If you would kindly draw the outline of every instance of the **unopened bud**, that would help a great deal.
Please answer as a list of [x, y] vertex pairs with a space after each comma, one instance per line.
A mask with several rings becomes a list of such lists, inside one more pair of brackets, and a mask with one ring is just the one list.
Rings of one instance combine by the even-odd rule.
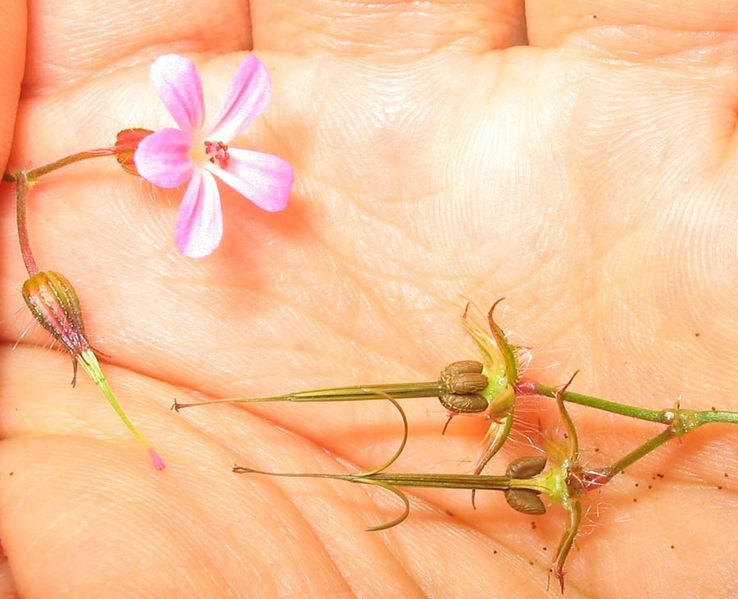
[[40, 271], [24, 282], [22, 289], [22, 294], [27, 305], [35, 318], [70, 354], [74, 361], [76, 378], [76, 360], [90, 345], [85, 333], [79, 299], [73, 287], [66, 277], [54, 271]]
[[81, 308], [77, 294], [68, 279], [59, 273], [51, 271], [41, 271], [32, 276], [23, 284], [22, 293], [27, 305], [36, 319], [70, 354], [73, 360], [74, 374], [72, 385], [76, 380], [77, 364], [81, 365], [101, 391], [125, 425], [142, 444], [146, 447], [154, 467], [159, 470], [165, 467], [164, 462], [145, 437], [136, 429], [123, 410], [112, 391], [86, 336], [82, 319]]
[[132, 128], [120, 131], [116, 137], [116, 143], [113, 147], [115, 152], [116, 159], [124, 170], [129, 173], [135, 175], [139, 175], [138, 171], [134, 162], [133, 156], [141, 140], [153, 133], [153, 131], [140, 128]]

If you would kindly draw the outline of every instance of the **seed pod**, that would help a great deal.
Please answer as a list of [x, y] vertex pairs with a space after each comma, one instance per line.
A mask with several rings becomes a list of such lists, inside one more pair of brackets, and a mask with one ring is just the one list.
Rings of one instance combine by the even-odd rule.
[[482, 373], [483, 365], [476, 361], [460, 361], [449, 364], [440, 375], [440, 381], [444, 391], [439, 398], [443, 406], [453, 412], [463, 412], [468, 413], [481, 412], [487, 409], [488, 401], [478, 393], [484, 390], [488, 384], [488, 378]]
[[547, 460], [546, 456], [535, 456], [531, 457], [525, 457], [517, 459], [510, 463], [506, 471], [506, 475], [511, 478], [520, 479], [530, 478], [531, 477], [541, 473], [545, 467]]
[[72, 285], [66, 277], [54, 271], [43, 271], [35, 274], [24, 282], [22, 292], [25, 302], [35, 318], [71, 355], [74, 360], [90, 347], [84, 328], [81, 309], [78, 297]]
[[505, 492], [505, 497], [510, 507], [521, 513], [532, 515], [543, 515], [546, 511], [545, 506], [535, 491], [528, 489], [510, 489]]
[[481, 373], [483, 370], [483, 365], [479, 361], [473, 360], [463, 360], [449, 364], [444, 370], [442, 374], [447, 374], [451, 375], [465, 373]]
[[486, 399], [477, 394], [468, 394], [464, 395], [449, 393], [444, 393], [438, 398], [444, 407], [452, 412], [461, 413], [477, 413], [485, 411], [488, 407], [488, 403]]

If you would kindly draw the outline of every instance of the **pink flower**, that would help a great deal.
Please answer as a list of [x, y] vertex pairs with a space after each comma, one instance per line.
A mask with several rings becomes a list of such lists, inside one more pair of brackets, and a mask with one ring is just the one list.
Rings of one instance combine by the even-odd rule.
[[211, 122], [204, 127], [204, 105], [201, 79], [192, 60], [170, 53], [160, 57], [151, 66], [151, 77], [161, 99], [179, 127], [163, 129], [144, 138], [135, 152], [134, 161], [139, 174], [151, 183], [161, 188], [175, 188], [189, 181], [179, 209], [175, 231], [176, 245], [183, 254], [193, 258], [206, 256], [216, 249], [221, 242], [223, 226], [219, 191], [213, 174], [265, 211], [280, 211], [286, 207], [293, 181], [293, 170], [286, 161], [276, 156], [250, 150], [231, 148], [227, 145], [249, 125], [268, 103], [271, 87], [269, 75], [263, 63], [253, 55], [248, 55], [239, 66], [223, 106]]

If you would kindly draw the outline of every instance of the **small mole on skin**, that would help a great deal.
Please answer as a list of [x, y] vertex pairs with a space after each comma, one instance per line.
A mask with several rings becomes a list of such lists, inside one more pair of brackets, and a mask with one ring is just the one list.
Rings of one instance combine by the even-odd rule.
[[494, 551], [493, 549], [493, 554], [497, 555], [496, 554], [498, 553], [496, 549]]
[[542, 551], [547, 551], [547, 547], [544, 546], [542, 549], [544, 550]]
[[639, 483], [636, 482], [634, 485], [635, 487], [639, 487]]
[[675, 545], [671, 545], [670, 547], [671, 549], [675, 549]]
[[695, 332], [694, 336], [697, 337], [701, 336], [700, 335], [700, 333], [699, 332]]
[[665, 478], [664, 477], [664, 474], [658, 473], [657, 472], [656, 476], [661, 479]]
[[653, 488], [652, 485], [648, 485], [648, 489], [652, 489]]
[[633, 498], [633, 501], [634, 503], [638, 501], [637, 498]]
[[717, 488], [718, 490], [722, 490], [723, 489], [722, 485], [718, 485]]
[[531, 524], [531, 529], [534, 530], [537, 528], [536, 522], [534, 521], [532, 521]]

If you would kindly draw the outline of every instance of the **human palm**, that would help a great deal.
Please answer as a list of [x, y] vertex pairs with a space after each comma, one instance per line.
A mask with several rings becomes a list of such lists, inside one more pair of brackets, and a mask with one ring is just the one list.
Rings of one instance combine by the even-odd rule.
[[[0, 400], [0, 536], [7, 559], [0, 577], [7, 594], [250, 596], [541, 596], [563, 521], [557, 508], [536, 522], [507, 508], [502, 497], [481, 492], [475, 512], [465, 491], [415, 491], [412, 517], [390, 532], [366, 533], [363, 528], [394, 517], [397, 500], [347, 483], [235, 475], [232, 464], [290, 472], [338, 472], [378, 466], [395, 450], [402, 434], [396, 413], [381, 401], [362, 404], [223, 406], [173, 413], [172, 400], [270, 394], [327, 386], [432, 379], [450, 361], [474, 356], [458, 320], [467, 297], [483, 308], [504, 294], [500, 323], [533, 352], [532, 373], [547, 384], [563, 383], [580, 368], [574, 389], [648, 407], [736, 408], [736, 204], [738, 166], [733, 139], [738, 56], [720, 2], [693, 3], [682, 11], [627, 1], [583, 12], [578, 3], [527, 3], [529, 47], [523, 47], [527, 22], [517, 1], [493, 10], [487, 2], [358, 4], [299, 2], [192, 2], [192, 12], [173, 5], [110, 1], [102, 14], [81, 1], [31, 5], [25, 78], [17, 121], [9, 119], [23, 49], [21, 2], [8, 3], [2, 150], [14, 144], [10, 167], [39, 165], [76, 151], [109, 144], [119, 129], [169, 125], [147, 76], [148, 64], [163, 51], [187, 52], [201, 65], [208, 106], [216, 106], [244, 50], [253, 49], [270, 67], [274, 87], [271, 105], [237, 145], [279, 154], [295, 166], [296, 186], [287, 212], [267, 215], [229, 191], [223, 194], [225, 233], [220, 249], [203, 261], [186, 260], [174, 248], [172, 232], [180, 191], [162, 192], [120, 171], [113, 160], [83, 163], [45, 177], [33, 190], [28, 204], [31, 241], [40, 267], [64, 272], [79, 292], [92, 342], [106, 357], [106, 371], [125, 409], [163, 456], [169, 468], [158, 473], [89, 381], [70, 387], [69, 357], [49, 350], [48, 336], [27, 316], [18, 290], [25, 276], [17, 248], [11, 186], [3, 185], [3, 365]], [[567, 595], [626, 596], [673, 593], [730, 596], [738, 563], [726, 522], [735, 522], [735, 431], [714, 425], [656, 452], [592, 498], [588, 524], [567, 564]], [[394, 469], [419, 472], [469, 472], [487, 421], [460, 417], [441, 438], [445, 411], [433, 400], [406, 400], [411, 440]], [[586, 461], [600, 465], [619, 457], [659, 429], [574, 408]], [[519, 421], [529, 436], [556, 425], [544, 402], [521, 407]], [[501, 472], [511, 457], [535, 451], [517, 443], [489, 463], [488, 472]]]

